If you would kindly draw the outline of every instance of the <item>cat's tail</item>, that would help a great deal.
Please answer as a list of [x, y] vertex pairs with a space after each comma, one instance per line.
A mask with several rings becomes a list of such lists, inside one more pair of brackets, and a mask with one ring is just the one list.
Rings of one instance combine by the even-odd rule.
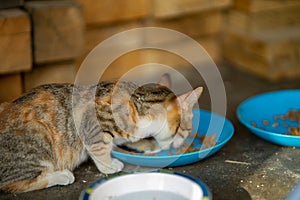
[[1, 103], [0, 104], [0, 113], [11, 103], [5, 102]]

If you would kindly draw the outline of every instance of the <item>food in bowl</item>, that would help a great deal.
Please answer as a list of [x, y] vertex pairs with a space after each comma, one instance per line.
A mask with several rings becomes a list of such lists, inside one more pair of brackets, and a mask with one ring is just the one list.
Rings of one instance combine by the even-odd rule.
[[[204, 135], [197, 133], [199, 132], [195, 132], [191, 134], [179, 148], [175, 148], [171, 147], [170, 149], [162, 151], [167, 153], [165, 154], [169, 156], [175, 155], [178, 155], [182, 154], [195, 152], [215, 146], [217, 143], [217, 135], [215, 134], [208, 134], [210, 135], [204, 134]], [[128, 148], [125, 149], [121, 147], [117, 147], [116, 149], [120, 152], [121, 152], [134, 155], [149, 156], [156, 156], [159, 154], [155, 153], [149, 153], [137, 152]]]
[[282, 120], [287, 120], [294, 121], [298, 122], [298, 127], [294, 126], [289, 126], [288, 124], [284, 124], [286, 125], [288, 129], [288, 133], [287, 134], [289, 135], [300, 136], [300, 110], [296, 110], [292, 109], [288, 111], [285, 115], [277, 116], [273, 117], [276, 119], [280, 118]]
[[263, 126], [258, 127], [256, 122], [252, 122], [252, 126], [255, 127], [257, 127], [265, 131], [266, 127], [270, 126], [273, 128], [279, 127], [281, 126], [287, 130], [284, 134], [296, 136], [300, 136], [300, 110], [291, 109], [286, 113], [282, 115], [274, 115], [274, 119], [273, 123], [270, 123], [268, 119], [263, 120], [262, 124]]
[[300, 110], [298, 110], [293, 109], [289, 110], [285, 115], [275, 115], [274, 118], [277, 119], [279, 118], [283, 120], [287, 120], [296, 121], [300, 122]]
[[289, 130], [288, 134], [290, 135], [299, 136], [300, 136], [300, 128], [294, 127], [289, 127], [288, 131]]
[[[190, 144], [189, 142], [185, 142], [182, 146], [176, 150], [176, 154], [181, 154], [195, 152], [212, 147], [216, 145], [217, 143], [216, 138], [216, 134], [206, 135], [199, 135], [198, 132], [195, 132], [189, 139], [194, 141]], [[200, 144], [200, 146], [198, 145], [196, 144]], [[199, 141], [196, 141], [197, 140]]]

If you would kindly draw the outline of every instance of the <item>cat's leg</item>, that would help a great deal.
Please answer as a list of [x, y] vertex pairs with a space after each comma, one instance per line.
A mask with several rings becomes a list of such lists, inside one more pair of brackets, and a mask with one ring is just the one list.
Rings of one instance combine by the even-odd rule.
[[124, 164], [117, 159], [113, 158], [111, 158], [111, 153], [113, 145], [113, 140], [112, 136], [108, 134], [104, 134], [103, 139], [104, 140], [100, 142], [87, 147], [89, 154], [95, 163], [99, 171], [106, 174], [110, 174], [118, 172], [122, 170], [124, 166]]
[[46, 178], [48, 182], [48, 183], [46, 187], [51, 187], [57, 185], [65, 185], [72, 184], [75, 180], [74, 176], [72, 172], [66, 169], [62, 171], [57, 171], [49, 173], [46, 174]]
[[37, 177], [33, 179], [26, 180], [20, 181], [15, 182], [3, 187], [3, 188], [6, 191], [19, 193], [17, 192], [25, 192], [42, 189], [50, 187], [57, 185], [66, 185], [71, 184], [73, 183], [75, 179], [72, 173], [68, 170], [62, 170], [64, 171], [47, 172], [43, 172]]

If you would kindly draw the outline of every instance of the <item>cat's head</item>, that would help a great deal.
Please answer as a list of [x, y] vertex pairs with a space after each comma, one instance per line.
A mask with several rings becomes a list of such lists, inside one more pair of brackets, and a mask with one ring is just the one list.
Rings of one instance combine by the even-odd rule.
[[[137, 89], [134, 94], [135, 98], [135, 104], [139, 113], [140, 119], [138, 123], [139, 129], [138, 133], [141, 137], [150, 136], [154, 137], [158, 143], [161, 149], [168, 149], [172, 145], [176, 148], [182, 145], [182, 144], [192, 130], [193, 107], [202, 93], [203, 88], [199, 87], [193, 90], [178, 96], [177, 96], [170, 90], [171, 84], [170, 76], [168, 74], [164, 74], [161, 78], [158, 84], [151, 84], [145, 85]], [[149, 134], [144, 136], [143, 133]]]
[[178, 96], [176, 100], [180, 108], [181, 112], [181, 117], [180, 124], [173, 141], [173, 147], [176, 148], [180, 147], [184, 141], [192, 131], [192, 127], [193, 109], [194, 105], [198, 102], [198, 99], [202, 93], [203, 89], [203, 87], [198, 87], [198, 88]]

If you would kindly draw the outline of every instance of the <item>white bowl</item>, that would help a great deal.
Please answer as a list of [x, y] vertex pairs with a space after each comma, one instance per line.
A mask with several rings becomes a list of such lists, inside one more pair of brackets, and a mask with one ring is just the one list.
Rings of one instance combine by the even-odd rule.
[[154, 200], [201, 200], [203, 197], [203, 191], [199, 184], [183, 176], [178, 175], [174, 174], [151, 172], [153, 173], [140, 173], [130, 174], [124, 175], [110, 179], [98, 185], [90, 191], [90, 195], [86, 198], [81, 199], [98, 200]]

